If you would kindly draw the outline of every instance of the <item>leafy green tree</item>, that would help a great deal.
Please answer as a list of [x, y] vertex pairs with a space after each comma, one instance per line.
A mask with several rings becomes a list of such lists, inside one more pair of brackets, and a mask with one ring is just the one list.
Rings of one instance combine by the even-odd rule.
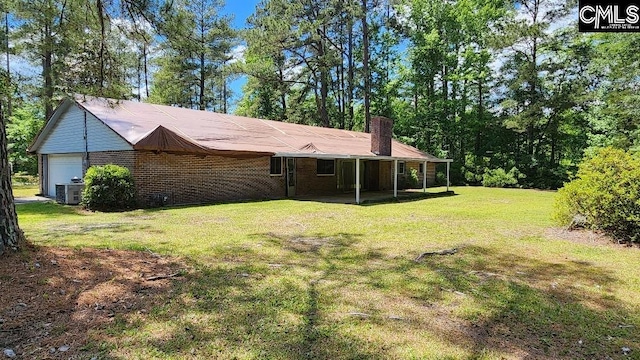
[[587, 70], [596, 78], [595, 89], [589, 95], [588, 117], [591, 130], [589, 137], [590, 145], [594, 147], [612, 146], [624, 149], [640, 150], [640, 92], [640, 61], [637, 55], [640, 51], [640, 36], [636, 34], [603, 33], [590, 36], [585, 42], [592, 46], [592, 51], [588, 54], [589, 66]]
[[488, 43], [494, 34], [488, 29], [495, 28], [506, 12], [505, 4], [501, 1], [465, 1], [443, 2], [435, 0], [411, 0], [404, 11], [407, 22], [398, 26], [411, 42], [408, 67], [400, 72], [402, 84], [394, 86], [404, 104], [396, 117], [399, 121], [398, 134], [414, 145], [436, 155], [449, 157], [455, 160], [452, 174], [457, 181], [463, 181], [465, 159], [470, 153], [477, 157], [484, 157], [485, 151], [494, 150], [489, 143], [495, 141], [493, 114], [487, 111], [493, 79], [490, 63], [496, 59], [492, 57]]
[[219, 15], [224, 3], [219, 0], [199, 0], [197, 1], [184, 1], [168, 2], [163, 5], [160, 12], [159, 31], [165, 40], [161, 44], [163, 53], [157, 64], [160, 69], [152, 87], [150, 100], [161, 104], [171, 104], [203, 110], [207, 109], [218, 111], [225, 109], [227, 101], [225, 67], [230, 58], [230, 50], [235, 41], [235, 33], [230, 26], [231, 18]]
[[[355, 70], [354, 58], [355, 48], [355, 19], [361, 11], [360, 2], [350, 1], [322, 1], [310, 0], [299, 2], [288, 0], [265, 0], [258, 5], [256, 12], [249, 20], [249, 29], [244, 32], [248, 47], [245, 69], [246, 73], [260, 81], [249, 84], [247, 91], [254, 91], [262, 94], [258, 97], [245, 92], [244, 104], [254, 101], [263, 101], [269, 98], [272, 103], [268, 108], [279, 109], [278, 119], [296, 122], [316, 123], [323, 126], [352, 127], [354, 114]], [[301, 113], [288, 105], [309, 101], [315, 103], [316, 113], [310, 118], [302, 118], [292, 117], [294, 113]], [[246, 106], [242, 108], [259, 108], [264, 106]]]
[[13, 9], [18, 26], [15, 36], [19, 39], [17, 51], [26, 55], [34, 64], [41, 66], [42, 85], [40, 89], [35, 95], [41, 99], [47, 118], [52, 114], [56, 96], [60, 96], [56, 90], [60, 85], [59, 81], [67, 71], [65, 60], [72, 50], [73, 45], [71, 33], [77, 23], [75, 17], [81, 14], [78, 1], [70, 1], [69, 4], [53, 0], [36, 0], [32, 1], [18, 1]]
[[32, 175], [38, 175], [38, 165], [36, 157], [27, 153], [27, 149], [44, 124], [43, 114], [40, 109], [33, 104], [26, 104], [19, 108], [15, 109], [6, 126], [6, 131], [9, 153], [9, 162], [14, 173], [23, 172]]

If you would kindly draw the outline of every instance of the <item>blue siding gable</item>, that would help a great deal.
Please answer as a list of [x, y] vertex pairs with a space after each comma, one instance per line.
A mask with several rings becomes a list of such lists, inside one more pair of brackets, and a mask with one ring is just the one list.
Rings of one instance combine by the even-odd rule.
[[[133, 150], [132, 146], [115, 132], [92, 114], [74, 105], [68, 107], [59, 117], [55, 125], [49, 132], [37, 151], [38, 153], [45, 154], [80, 153], [87, 151], [91, 152], [108, 151]], [[87, 137], [86, 145], [84, 139], [85, 115], [86, 113]]]

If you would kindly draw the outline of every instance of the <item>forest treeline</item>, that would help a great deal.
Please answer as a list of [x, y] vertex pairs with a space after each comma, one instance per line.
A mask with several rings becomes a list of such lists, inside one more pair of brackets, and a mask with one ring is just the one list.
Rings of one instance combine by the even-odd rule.
[[[395, 137], [434, 155], [454, 159], [451, 170], [454, 183], [478, 184], [497, 173], [510, 178], [509, 185], [557, 189], [574, 173], [584, 154], [606, 145], [632, 151], [640, 148], [640, 36], [636, 33], [610, 33], [586, 34], [577, 32], [577, 5], [574, 1], [540, 0], [507, 1], [497, 0], [262, 0], [241, 30], [234, 28], [221, 0], [18, 0], [5, 0], [1, 3], [4, 29], [0, 37], [7, 64], [3, 68], [3, 111], [9, 116], [8, 133], [14, 170], [32, 172], [37, 169], [23, 150], [60, 98], [76, 93], [142, 101], [291, 122], [366, 131], [372, 114], [395, 119]], [[241, 94], [234, 94], [230, 83], [242, 76], [248, 78]], [[26, 62], [38, 72], [30, 77], [16, 70]]]

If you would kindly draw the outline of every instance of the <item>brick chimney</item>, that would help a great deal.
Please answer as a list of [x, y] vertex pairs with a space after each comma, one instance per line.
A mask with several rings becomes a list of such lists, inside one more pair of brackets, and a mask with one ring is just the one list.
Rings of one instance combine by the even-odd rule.
[[385, 117], [378, 116], [372, 117], [370, 126], [371, 134], [371, 152], [377, 155], [386, 156], [391, 156], [392, 133], [393, 127], [393, 120]]

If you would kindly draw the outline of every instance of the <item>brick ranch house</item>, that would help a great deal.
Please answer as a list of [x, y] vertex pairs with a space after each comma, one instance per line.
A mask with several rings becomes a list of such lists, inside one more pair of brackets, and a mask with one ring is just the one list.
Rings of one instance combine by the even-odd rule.
[[63, 100], [33, 142], [29, 151], [38, 155], [41, 194], [54, 197], [57, 183], [69, 183], [71, 178], [83, 176], [89, 166], [114, 163], [129, 168], [135, 180], [138, 202], [142, 206], [165, 204], [186, 204], [248, 199], [261, 199], [354, 193], [356, 202], [360, 203], [360, 191], [396, 190], [409, 186], [410, 169], [417, 169], [424, 188], [435, 184], [435, 163], [447, 163], [447, 179], [450, 160], [440, 159], [392, 139], [393, 120], [381, 117], [372, 118], [371, 134], [243, 117], [174, 107], [111, 99], [78, 96]]

